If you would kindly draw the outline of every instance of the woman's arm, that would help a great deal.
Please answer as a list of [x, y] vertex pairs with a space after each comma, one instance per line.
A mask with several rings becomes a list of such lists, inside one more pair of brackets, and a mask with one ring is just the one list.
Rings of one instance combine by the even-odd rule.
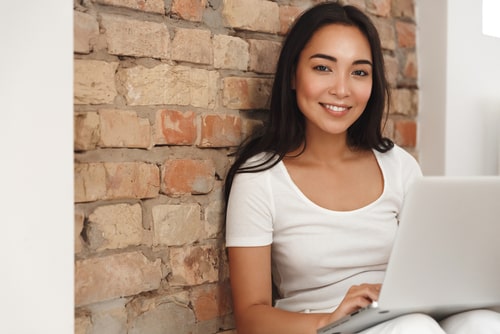
[[357, 309], [365, 306], [377, 299], [380, 288], [380, 284], [365, 284], [351, 288], [337, 310], [330, 314], [320, 313], [322, 314], [291, 312], [278, 309], [272, 306], [271, 250], [271, 246], [263, 246], [259, 247], [228, 247], [229, 259], [230, 277], [235, 315], [238, 334], [278, 334], [282, 333], [291, 334], [315, 334], [317, 329], [328, 324]]

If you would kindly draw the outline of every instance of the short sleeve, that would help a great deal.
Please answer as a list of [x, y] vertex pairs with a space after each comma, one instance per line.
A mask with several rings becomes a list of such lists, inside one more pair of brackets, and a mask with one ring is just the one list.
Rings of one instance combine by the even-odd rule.
[[274, 207], [268, 171], [248, 173], [237, 173], [233, 181], [228, 202], [226, 214], [226, 247], [242, 247], [263, 246], [272, 244]]

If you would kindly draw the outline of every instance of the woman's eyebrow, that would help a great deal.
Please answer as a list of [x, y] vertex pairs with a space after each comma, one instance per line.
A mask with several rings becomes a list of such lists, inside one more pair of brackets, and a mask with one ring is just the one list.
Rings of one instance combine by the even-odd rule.
[[[313, 54], [313, 55], [309, 57], [309, 59], [318, 58], [325, 59], [333, 62], [337, 62], [337, 58], [334, 57], [329, 55], [319, 53], [317, 54]], [[353, 65], [366, 64], [372, 66], [372, 62], [370, 60], [364, 59], [358, 59], [360, 60], [355, 60], [353, 63]]]

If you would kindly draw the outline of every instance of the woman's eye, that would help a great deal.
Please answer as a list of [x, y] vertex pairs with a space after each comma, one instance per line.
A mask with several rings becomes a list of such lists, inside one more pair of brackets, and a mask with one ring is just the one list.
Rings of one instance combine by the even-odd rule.
[[369, 73], [363, 70], [355, 70], [354, 72], [353, 70], [353, 75], [358, 76], [365, 76], [369, 75]]
[[318, 65], [313, 68], [316, 70], [324, 72], [329, 71], [331, 70], [326, 66], [322, 65]]

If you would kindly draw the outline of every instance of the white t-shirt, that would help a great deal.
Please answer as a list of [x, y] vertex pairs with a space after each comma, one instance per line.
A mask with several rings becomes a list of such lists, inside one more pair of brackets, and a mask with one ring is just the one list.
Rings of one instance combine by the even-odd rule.
[[[411, 155], [397, 146], [385, 153], [374, 152], [384, 178], [384, 190], [379, 198], [367, 206], [351, 211], [334, 211], [323, 208], [310, 201], [293, 182], [282, 162], [263, 172], [236, 174], [232, 186], [227, 210], [226, 225], [226, 247], [246, 247], [272, 245], [272, 270], [273, 280], [279, 291], [280, 297], [275, 306], [282, 309], [299, 312], [331, 312], [338, 306], [350, 286], [365, 283], [382, 283], [398, 222], [398, 215], [402, 207], [405, 195], [411, 182], [422, 175], [419, 165]], [[263, 158], [264, 153], [249, 160], [246, 164], [252, 164]]]

